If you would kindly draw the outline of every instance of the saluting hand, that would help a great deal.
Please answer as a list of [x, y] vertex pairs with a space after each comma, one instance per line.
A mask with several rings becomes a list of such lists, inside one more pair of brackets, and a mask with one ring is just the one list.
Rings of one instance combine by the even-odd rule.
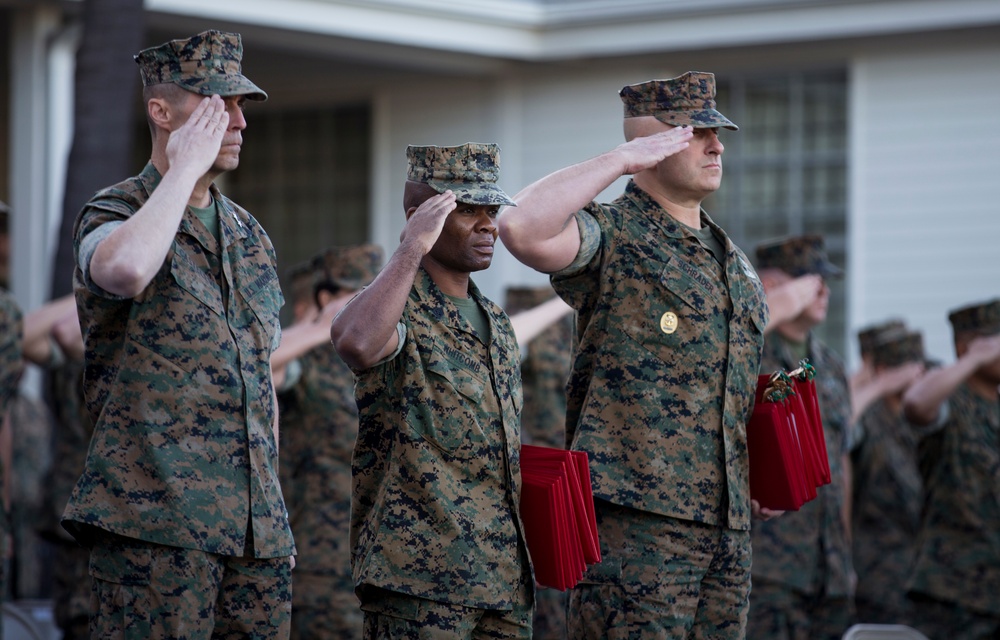
[[977, 337], [970, 341], [967, 349], [967, 353], [971, 354], [978, 359], [979, 364], [988, 364], [1000, 360], [1000, 334], [993, 334], [995, 335]]
[[456, 197], [450, 190], [427, 199], [409, 215], [400, 237], [400, 242], [416, 243], [422, 250], [422, 255], [426, 255], [435, 244], [443, 228], [446, 218], [458, 206]]
[[638, 137], [617, 147], [614, 152], [621, 155], [625, 166], [623, 174], [634, 174], [655, 166], [664, 159], [686, 149], [693, 134], [693, 129], [687, 126], [678, 127], [649, 136]]
[[898, 393], [906, 389], [922, 376], [925, 371], [925, 365], [921, 362], [911, 362], [885, 370], [875, 375], [872, 381], [873, 384], [877, 384], [881, 395], [885, 395]]
[[180, 167], [189, 168], [200, 176], [208, 172], [218, 156], [223, 138], [229, 124], [229, 118], [224, 100], [217, 95], [202, 99], [182, 126], [171, 132], [165, 150], [170, 168]]

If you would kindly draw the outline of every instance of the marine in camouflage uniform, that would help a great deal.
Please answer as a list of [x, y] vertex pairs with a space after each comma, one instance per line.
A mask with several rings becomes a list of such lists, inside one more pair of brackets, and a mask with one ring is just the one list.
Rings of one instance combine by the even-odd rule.
[[920, 452], [926, 495], [915, 566], [909, 583], [910, 595], [916, 600], [917, 622], [913, 625], [931, 638], [987, 639], [1000, 637], [1000, 455], [1000, 299], [956, 309], [949, 316], [955, 338], [957, 361], [927, 373], [903, 396], [906, 415], [916, 425], [930, 425], [933, 432], [921, 441]]
[[407, 147], [408, 171], [403, 203], [408, 216], [402, 241], [376, 280], [345, 307], [333, 322], [331, 333], [337, 350], [357, 375], [356, 398], [361, 418], [354, 455], [351, 536], [354, 581], [365, 613], [365, 638], [469, 637], [530, 638], [534, 583], [519, 515], [520, 463], [519, 415], [522, 404], [518, 349], [507, 314], [480, 293], [469, 274], [487, 268], [492, 261], [498, 206], [514, 204], [497, 185], [499, 148], [491, 144], [469, 143], [456, 147]]
[[[761, 284], [745, 255], [700, 207], [701, 201], [721, 185], [721, 147], [717, 128], [737, 128], [715, 109], [714, 75], [691, 71], [679, 77], [622, 88], [627, 143], [610, 152], [545, 177], [517, 195], [519, 206], [500, 217], [503, 244], [521, 261], [551, 275], [552, 286], [577, 312], [577, 345], [568, 390], [567, 443], [589, 454], [602, 557], [571, 592], [567, 621], [570, 637], [743, 638], [750, 585], [750, 505], [745, 425], [751, 409], [767, 312]], [[592, 199], [621, 175], [635, 174], [621, 197], [607, 205]]]
[[[571, 367], [573, 324], [571, 316], [566, 316], [546, 328], [522, 348], [521, 374], [524, 404], [521, 416], [522, 442], [543, 446], [563, 448], [565, 444], [566, 384]], [[557, 295], [550, 285], [531, 287], [511, 287], [507, 289], [505, 310], [511, 316], [538, 306]]]
[[[282, 466], [287, 479], [283, 485], [298, 553], [293, 580], [292, 638], [361, 638], [363, 628], [363, 616], [354, 590], [349, 540], [352, 484], [351, 461], [358, 430], [358, 413], [354, 395], [354, 375], [329, 341], [329, 326], [327, 322], [322, 329], [324, 343], [299, 357], [297, 381], [286, 393], [292, 395], [297, 419], [289, 425], [282, 417]], [[384, 260], [382, 249], [373, 244], [348, 247], [330, 247], [314, 262], [319, 275], [311, 277], [320, 308], [336, 296], [349, 296], [371, 283]]]
[[[21, 312], [12, 295], [4, 289], [0, 289], [0, 419], [5, 417], [10, 402], [16, 394], [23, 368], [22, 351], [23, 329]], [[0, 547], [4, 558], [7, 554], [7, 535], [9, 528], [7, 517], [7, 505], [0, 505]], [[3, 563], [0, 563], [0, 593], [6, 593], [7, 578], [4, 574]], [[3, 493], [3, 465], [0, 461], [0, 493]]]
[[905, 419], [902, 412], [902, 397], [908, 385], [921, 374], [924, 357], [921, 333], [898, 330], [887, 337], [868, 346], [875, 376], [874, 383], [888, 375], [899, 375], [908, 364], [917, 366], [865, 412], [861, 417], [863, 438], [856, 449], [851, 452], [853, 481], [852, 518], [853, 563], [857, 576], [856, 605], [858, 621], [865, 623], [912, 624], [914, 617], [913, 603], [906, 597], [906, 583], [916, 558], [916, 542], [923, 502], [923, 485], [918, 464], [918, 433]]
[[54, 618], [65, 640], [89, 638], [89, 619], [91, 584], [88, 571], [89, 550], [79, 545], [75, 540], [59, 523], [69, 497], [85, 466], [93, 425], [84, 403], [83, 378], [84, 362], [68, 358], [56, 366], [49, 367], [49, 395], [53, 398], [55, 434], [53, 456], [54, 462], [45, 481], [45, 508], [39, 527], [42, 534], [52, 545], [53, 593]]
[[[796, 318], [769, 329], [761, 363], [761, 372], [795, 369], [804, 357], [816, 368], [816, 386], [832, 480], [830, 484], [817, 488], [817, 498], [778, 518], [753, 524], [753, 585], [747, 638], [765, 640], [816, 640], [840, 638], [853, 621], [852, 567], [848, 519], [845, 510], [849, 470], [845, 467], [851, 411], [849, 391], [843, 360], [810, 331], [825, 319], [829, 290], [824, 284], [817, 298]], [[768, 291], [794, 278], [816, 273], [826, 278], [841, 276], [843, 272], [828, 260], [820, 237], [808, 235], [779, 240], [757, 247], [757, 267]]]
[[92, 427], [83, 399], [83, 343], [73, 293], [46, 303], [25, 316], [25, 359], [45, 370], [46, 396], [50, 401], [52, 433], [41, 446], [52, 464], [37, 469], [45, 474], [40, 483], [39, 511], [30, 522], [36, 532], [47, 543], [46, 556], [51, 573], [38, 573], [37, 579], [45, 581], [45, 597], [52, 598], [55, 620], [64, 640], [89, 638], [89, 618], [90, 580], [88, 572], [89, 551], [79, 545], [59, 523], [68, 499], [84, 468]]
[[[522, 348], [521, 372], [523, 396], [523, 408], [521, 414], [522, 442], [563, 449], [565, 445], [566, 385], [571, 365], [573, 320], [567, 316], [549, 326]], [[536, 602], [533, 626], [533, 637], [537, 640], [558, 640], [566, 636], [566, 610], [567, 594], [552, 588], [541, 588], [536, 591]], [[550, 285], [530, 287], [511, 287], [507, 289], [505, 309], [510, 316], [542, 304], [556, 295]]]
[[876, 379], [872, 357], [875, 345], [882, 339], [906, 332], [903, 320], [891, 319], [878, 324], [869, 325], [858, 331], [857, 335], [862, 366], [849, 377], [849, 383], [852, 402], [853, 429], [848, 438], [848, 450], [853, 451], [864, 437], [862, 416], [883, 394], [883, 382]]
[[85, 467], [66, 508], [62, 525], [91, 550], [90, 573], [93, 580], [91, 631], [92, 637], [206, 637], [231, 634], [268, 638], [287, 638], [290, 613], [290, 559], [294, 546], [277, 476], [277, 420], [268, 356], [281, 339], [278, 315], [282, 302], [271, 242], [254, 217], [221, 194], [212, 180], [237, 166], [245, 99], [266, 99], [266, 95], [239, 72], [242, 49], [240, 35], [210, 31], [141, 51], [137, 56], [153, 138], [153, 157], [141, 174], [97, 193], [76, 218], [74, 287], [86, 351], [85, 396], [94, 431]]
[[12, 546], [10, 596], [15, 599], [41, 599], [49, 597], [49, 581], [51, 566], [48, 560], [50, 555], [48, 546], [38, 533], [37, 524], [42, 513], [45, 477], [53, 461], [51, 446], [53, 432], [51, 411], [42, 400], [18, 392], [8, 404], [7, 413], [10, 425], [13, 446], [10, 479], [10, 530]]
[[[295, 457], [310, 444], [299, 439], [305, 434], [301, 427], [302, 415], [295, 390], [301, 371], [301, 364], [294, 355], [287, 363], [276, 362], [278, 354], [272, 354], [272, 373], [274, 378], [280, 421], [279, 476], [287, 507], [290, 499], [291, 473], [295, 466]], [[319, 311], [315, 298], [315, 273], [318, 269], [318, 256], [296, 264], [288, 269], [289, 285], [286, 290], [293, 312], [292, 323], [282, 328], [283, 343], [289, 331], [295, 331], [296, 327], [309, 326], [317, 319]]]

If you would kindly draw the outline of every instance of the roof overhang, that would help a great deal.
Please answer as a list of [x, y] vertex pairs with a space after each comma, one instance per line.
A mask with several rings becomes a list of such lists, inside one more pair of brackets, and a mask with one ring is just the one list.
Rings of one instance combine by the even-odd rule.
[[899, 34], [1000, 24], [1000, 2], [993, 0], [730, 0], [283, 0], [146, 0], [147, 11], [166, 16], [211, 19], [359, 43], [382, 44], [511, 60], [542, 61], [663, 52]]

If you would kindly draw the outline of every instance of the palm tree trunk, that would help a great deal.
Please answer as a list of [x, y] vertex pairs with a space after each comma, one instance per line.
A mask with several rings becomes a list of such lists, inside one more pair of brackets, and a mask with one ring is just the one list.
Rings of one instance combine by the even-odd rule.
[[143, 45], [145, 23], [142, 0], [84, 0], [83, 5], [83, 32], [81, 44], [76, 57], [74, 119], [73, 139], [68, 161], [65, 189], [55, 262], [53, 269], [52, 298], [71, 292], [74, 262], [72, 229], [79, 210], [95, 191], [124, 179], [133, 173], [131, 164], [139, 81], [139, 74], [132, 57]]

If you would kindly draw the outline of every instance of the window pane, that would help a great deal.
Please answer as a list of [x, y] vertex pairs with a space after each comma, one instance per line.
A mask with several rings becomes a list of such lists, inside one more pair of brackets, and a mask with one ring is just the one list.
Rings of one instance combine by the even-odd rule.
[[[822, 235], [832, 261], [841, 266], [845, 265], [847, 188], [846, 179], [846, 73], [832, 72], [769, 74], [763, 77], [751, 76], [720, 79], [718, 90], [719, 109], [741, 127], [739, 132], [723, 134], [725, 175], [722, 188], [705, 202], [705, 207], [753, 260], [755, 245], [787, 235], [817, 233]], [[831, 281], [831, 302], [827, 321], [815, 331], [823, 340], [842, 353], [845, 343], [845, 294], [843, 280]]]
[[258, 113], [253, 111], [248, 112], [249, 125], [238, 171], [226, 175], [224, 192], [250, 211], [262, 224], [274, 243], [278, 258], [279, 274], [285, 287], [288, 267], [317, 254], [328, 246], [358, 244], [369, 240], [369, 180], [370, 113], [367, 105], [331, 109]]

